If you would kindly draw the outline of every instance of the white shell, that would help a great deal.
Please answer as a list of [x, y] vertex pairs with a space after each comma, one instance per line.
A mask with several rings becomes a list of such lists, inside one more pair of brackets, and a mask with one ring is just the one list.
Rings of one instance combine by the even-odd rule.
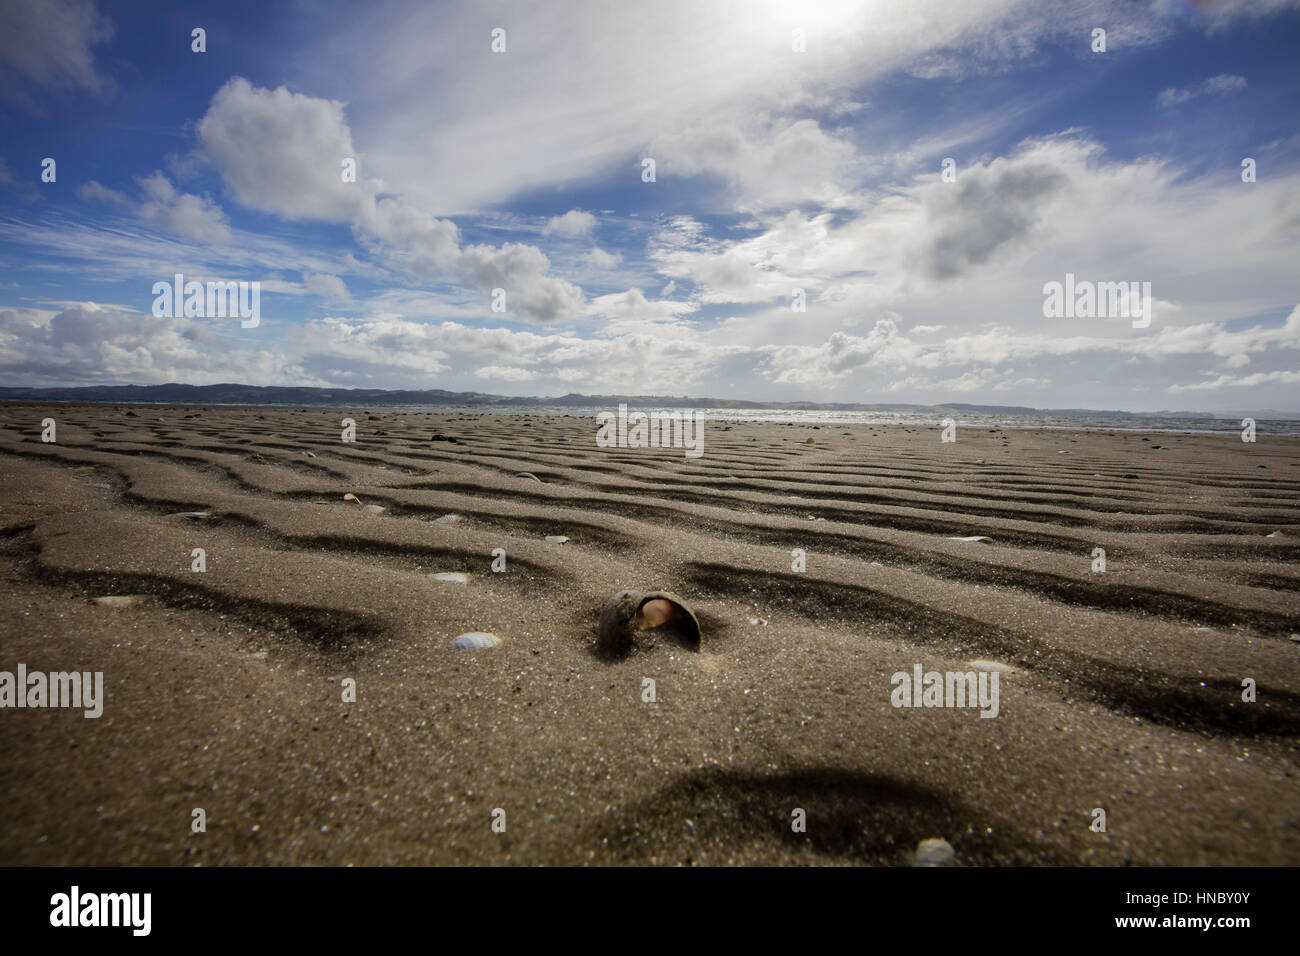
[[970, 536], [968, 537], [949, 537], [948, 540], [971, 543], [973, 542], [988, 543], [992, 543], [992, 539], [986, 536]]
[[93, 602], [98, 605], [108, 607], [128, 607], [137, 605], [145, 600], [145, 595], [113, 595], [93, 598]]
[[567, 542], [570, 540], [568, 537], [560, 535], [552, 535], [544, 537], [547, 542], [558, 543], [562, 544]]
[[455, 638], [451, 643], [454, 648], [465, 650], [479, 650], [494, 647], [501, 643], [501, 639], [493, 634], [485, 632], [468, 632]]
[[467, 575], [460, 572], [440, 572], [433, 575], [434, 579], [439, 581], [462, 584], [467, 583]]
[[447, 514], [433, 520], [433, 523], [446, 524], [457, 523], [463, 520], [461, 515], [456, 514]]
[[933, 838], [920, 841], [916, 851], [914, 866], [921, 867], [929, 867], [952, 866], [955, 861], [955, 850], [946, 840]]

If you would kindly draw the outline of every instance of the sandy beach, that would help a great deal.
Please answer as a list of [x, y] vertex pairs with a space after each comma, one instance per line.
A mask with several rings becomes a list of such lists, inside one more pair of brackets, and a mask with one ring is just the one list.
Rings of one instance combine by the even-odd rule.
[[[1300, 438], [960, 428], [948, 444], [938, 428], [707, 423], [701, 458], [673, 448], [597, 448], [593, 419], [318, 409], [6, 404], [0, 407], [0, 558], [7, 597], [0, 604], [0, 670], [103, 672], [103, 716], [50, 707], [0, 710], [0, 864], [910, 865], [918, 840], [947, 839], [959, 865], [1300, 865]], [[593, 652], [601, 608], [621, 589], [674, 591], [699, 616], [700, 646], [663, 637], [615, 659]], [[992, 720], [970, 707], [894, 707], [891, 674], [923, 671], [997, 673], [1001, 700]], [[451, 646], [465, 632], [492, 632], [501, 644], [478, 651]], [[342, 418], [356, 419], [356, 442], [341, 441]], [[141, 597], [120, 607], [93, 602], [108, 595]], [[41, 441], [44, 418], [56, 420], [57, 441]]]

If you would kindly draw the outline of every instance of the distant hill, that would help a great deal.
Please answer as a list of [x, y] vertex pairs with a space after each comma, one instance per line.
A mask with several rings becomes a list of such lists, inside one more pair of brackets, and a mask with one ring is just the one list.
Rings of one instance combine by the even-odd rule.
[[1076, 409], [1043, 409], [1030, 407], [950, 403], [934, 405], [899, 403], [866, 403], [768, 402], [676, 396], [618, 395], [585, 395], [574, 393], [558, 397], [504, 396], [478, 392], [454, 392], [441, 389], [405, 390], [254, 386], [233, 383], [200, 386], [174, 383], [148, 386], [125, 385], [34, 388], [0, 387], [0, 401], [38, 401], [124, 403], [285, 405], [351, 407], [366, 405], [438, 405], [480, 407], [612, 407], [622, 402], [641, 407], [822, 410], [826, 411], [973, 412], [998, 415], [1025, 415], [1142, 417], [1239, 418], [1247, 415], [1263, 420], [1300, 420], [1300, 413], [1274, 411], [1216, 413], [1185, 411], [1138, 413], [1116, 410]]

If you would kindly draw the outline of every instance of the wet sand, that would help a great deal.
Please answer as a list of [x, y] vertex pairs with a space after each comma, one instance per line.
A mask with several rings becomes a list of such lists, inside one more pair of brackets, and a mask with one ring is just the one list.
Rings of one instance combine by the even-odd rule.
[[[0, 864], [909, 864], [918, 840], [943, 837], [960, 865], [1300, 865], [1300, 566], [1300, 439], [970, 428], [942, 444], [939, 428], [707, 423], [703, 458], [675, 449], [596, 448], [592, 419], [246, 408], [0, 404], [0, 670], [104, 672], [103, 717], [56, 709], [0, 709]], [[666, 637], [616, 660], [592, 652], [602, 605], [620, 589], [670, 589], [691, 603], [704, 633], [698, 650]], [[967, 671], [975, 660], [1002, 664], [998, 717], [984, 720], [974, 708], [894, 708], [893, 673]], [[450, 642], [469, 630], [499, 634], [499, 647], [458, 651]], [[91, 603], [107, 594], [144, 596], [129, 608]], [[357, 420], [356, 443], [339, 440], [343, 416]], [[41, 442], [43, 418], [57, 420], [57, 443]], [[205, 810], [206, 832], [191, 832], [194, 808]], [[1242, 679], [1255, 680], [1257, 700], [1242, 701]], [[806, 833], [791, 830], [794, 809], [806, 811]], [[194, 548], [205, 549], [206, 572], [192, 571]], [[1106, 810], [1106, 832], [1093, 831], [1094, 808]], [[494, 549], [505, 549], [506, 571], [492, 572]], [[436, 572], [464, 572], [466, 583], [436, 580]], [[1094, 572], [1094, 548], [1106, 550], [1106, 571]]]

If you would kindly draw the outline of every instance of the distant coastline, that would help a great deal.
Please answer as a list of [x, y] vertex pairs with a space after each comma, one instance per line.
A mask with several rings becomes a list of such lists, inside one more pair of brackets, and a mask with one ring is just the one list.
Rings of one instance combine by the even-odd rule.
[[406, 390], [262, 386], [227, 383], [201, 386], [173, 383], [158, 385], [119, 385], [60, 387], [0, 387], [0, 401], [301, 406], [330, 407], [384, 406], [465, 408], [481, 411], [534, 409], [540, 411], [606, 409], [621, 403], [644, 408], [699, 408], [730, 411], [829, 413], [829, 421], [842, 420], [834, 413], [886, 414], [941, 416], [956, 414], [1040, 418], [1120, 419], [1183, 419], [1238, 424], [1243, 416], [1262, 421], [1300, 421], [1300, 413], [1267, 409], [1212, 412], [1169, 410], [1149, 412], [1082, 408], [1056, 409], [949, 402], [928, 405], [915, 403], [772, 402], [661, 395], [586, 395], [574, 393], [558, 397], [510, 396], [473, 392], [454, 392], [440, 389]]

